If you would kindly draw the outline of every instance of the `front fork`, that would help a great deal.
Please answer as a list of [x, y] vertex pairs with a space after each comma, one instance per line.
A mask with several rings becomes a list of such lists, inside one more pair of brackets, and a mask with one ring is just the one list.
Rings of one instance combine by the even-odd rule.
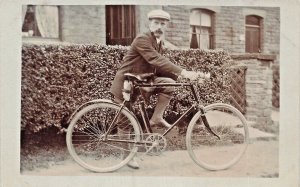
[[213, 135], [216, 136], [220, 141], [220, 137], [214, 132], [213, 131], [210, 126], [206, 117], [204, 107], [203, 105], [198, 107], [200, 112], [201, 112], [200, 116], [202, 121], [204, 125], [208, 131], [209, 132]]

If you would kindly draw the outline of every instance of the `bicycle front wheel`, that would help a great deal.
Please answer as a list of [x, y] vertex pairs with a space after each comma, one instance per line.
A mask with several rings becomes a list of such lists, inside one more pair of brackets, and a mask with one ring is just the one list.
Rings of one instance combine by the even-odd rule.
[[[140, 129], [138, 123], [133, 115], [125, 108], [122, 109], [115, 123], [111, 124], [120, 108], [120, 106], [111, 102], [96, 102], [98, 103], [93, 103], [83, 108], [76, 113], [71, 121], [67, 131], [66, 141], [68, 149], [71, 155], [78, 164], [87, 169], [96, 172], [110, 172], [119, 169], [131, 160], [136, 153], [138, 148], [134, 142], [140, 141]], [[111, 129], [107, 134], [109, 128]]]
[[245, 117], [235, 108], [233, 106], [221, 103], [217, 103], [209, 105], [204, 108], [207, 121], [212, 131], [220, 137], [220, 139], [216, 136], [212, 134], [204, 124], [200, 111], [193, 117], [188, 127], [186, 141], [189, 154], [193, 161], [198, 165], [209, 170], [221, 170], [229, 168], [238, 162], [245, 152], [246, 148], [247, 148], [249, 136], [247, 123]]

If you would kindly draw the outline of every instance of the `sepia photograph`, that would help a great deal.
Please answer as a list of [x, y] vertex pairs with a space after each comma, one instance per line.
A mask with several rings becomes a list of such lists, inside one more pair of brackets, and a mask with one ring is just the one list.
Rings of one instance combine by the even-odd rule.
[[[277, 3], [270, 4], [248, 3], [190, 3], [168, 2], [160, 4], [115, 1], [108, 3], [93, 1], [89, 3], [63, 3], [31, 1], [20, 3], [18, 37], [15, 47], [19, 54], [17, 86], [16, 116], [12, 122], [15, 129], [14, 169], [19, 180], [9, 184], [17, 186], [50, 186], [57, 183], [62, 186], [154, 186], [188, 186], [201, 185], [208, 186], [215, 182], [215, 186], [252, 186], [266, 184], [273, 186], [295, 186], [299, 181], [299, 89], [299, 42], [300, 18], [295, 18], [298, 27], [292, 35], [287, 35], [285, 26], [289, 24], [291, 33], [293, 28], [287, 21], [294, 19], [287, 16], [288, 7], [300, 6], [295, 0], [288, 6]], [[2, 109], [1, 113], [2, 123], [9, 121]], [[1, 135], [1, 152], [10, 146], [3, 143]], [[298, 15], [297, 8], [292, 8], [291, 15]], [[5, 163], [1, 168], [1, 181], [5, 171]], [[8, 129], [1, 123], [2, 135]], [[2, 153], [1, 162], [6, 158]], [[3, 93], [2, 101], [6, 100]], [[289, 39], [294, 36], [295, 41]]]

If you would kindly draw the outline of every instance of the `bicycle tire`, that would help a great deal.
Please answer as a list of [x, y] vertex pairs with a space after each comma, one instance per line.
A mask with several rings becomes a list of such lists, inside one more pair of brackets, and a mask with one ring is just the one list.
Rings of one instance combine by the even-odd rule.
[[188, 152], [193, 161], [198, 165], [205, 169], [214, 171], [228, 169], [239, 161], [245, 152], [249, 142], [249, 135], [247, 121], [241, 112], [231, 105], [220, 103], [216, 103], [204, 107], [205, 115], [212, 130], [221, 138], [220, 140], [215, 136], [208, 132], [207, 128], [204, 126], [200, 111], [196, 113], [190, 122], [187, 130], [186, 143]]
[[[115, 116], [116, 112], [120, 109], [120, 105], [111, 102], [103, 101], [99, 101], [95, 103], [90, 103], [86, 106], [82, 107], [73, 117], [67, 130], [66, 140], [69, 153], [76, 162], [84, 168], [94, 172], [109, 172], [114, 171], [122, 167], [130, 161], [135, 155], [138, 149], [137, 144], [124, 142], [104, 141], [103, 137], [104, 132], [108, 130], [108, 126]], [[120, 134], [119, 129], [121, 125], [113, 127], [110, 134], [107, 137], [114, 140], [127, 139], [135, 142], [140, 141], [140, 129], [136, 119], [127, 108], [122, 108], [120, 115], [122, 115], [122, 123], [127, 124], [122, 127], [131, 130], [130, 134]]]

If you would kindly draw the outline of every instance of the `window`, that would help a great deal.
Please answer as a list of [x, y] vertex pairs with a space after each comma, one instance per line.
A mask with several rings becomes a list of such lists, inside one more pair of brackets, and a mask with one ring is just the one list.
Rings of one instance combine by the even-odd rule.
[[110, 6], [106, 6], [106, 36], [107, 34], [106, 40], [106, 44], [111, 45], [130, 45], [133, 40], [135, 36], [135, 7], [132, 5], [108, 5]]
[[262, 18], [258, 16], [254, 15], [248, 15], [250, 16], [246, 16], [246, 52], [251, 53], [255, 53], [260, 52], [262, 51], [261, 47], [262, 49], [261, 43], [262, 45]]
[[214, 35], [213, 34], [213, 12], [208, 10], [200, 9], [193, 9], [190, 14], [190, 48], [211, 49], [214, 47], [213, 44]]
[[33, 37], [52, 38], [59, 38], [59, 11], [58, 6], [43, 6], [27, 5], [23, 5], [22, 12], [23, 25], [22, 28], [22, 35], [25, 37]]

